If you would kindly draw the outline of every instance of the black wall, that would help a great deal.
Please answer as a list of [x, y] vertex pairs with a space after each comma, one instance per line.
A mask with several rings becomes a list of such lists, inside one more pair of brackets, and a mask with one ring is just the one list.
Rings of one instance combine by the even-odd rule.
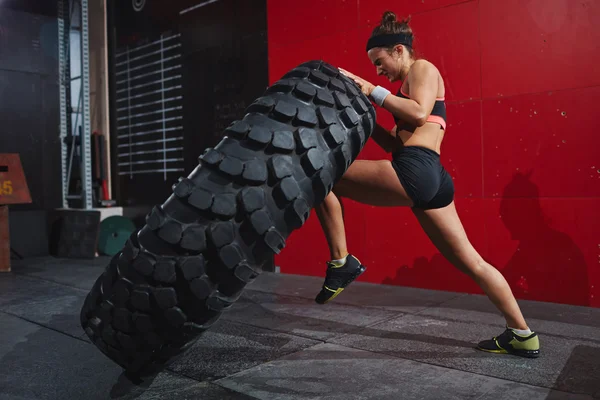
[[232, 122], [243, 117], [245, 108], [264, 92], [268, 85], [268, 62], [266, 8], [266, 0], [222, 0], [182, 15], [180, 23], [184, 56], [184, 129], [186, 170], [191, 171], [197, 164], [197, 158], [206, 148], [215, 146], [222, 139], [224, 129]]
[[57, 17], [57, 2], [53, 0], [4, 0], [0, 2], [0, 9], [11, 9], [17, 11], [21, 11], [26, 12], [31, 14], [40, 15], [51, 17]]
[[131, 178], [123, 176], [116, 180], [118, 186], [114, 192], [119, 194], [117, 199], [121, 205], [142, 207], [162, 203], [171, 193], [171, 186], [179, 176], [186, 176], [198, 165], [198, 157], [208, 147], [216, 145], [222, 136], [224, 128], [231, 122], [242, 117], [244, 109], [264, 91], [268, 84], [268, 69], [266, 0], [220, 0], [180, 15], [180, 11], [204, 2], [200, 0], [163, 1], [147, 0], [145, 8], [139, 12], [132, 9], [131, 1], [112, 2], [115, 12], [115, 48], [119, 49], [128, 44], [140, 44], [158, 39], [163, 32], [180, 33], [182, 45], [184, 158], [185, 172], [172, 174], [165, 183], [162, 176], [138, 175]]
[[11, 206], [11, 210], [49, 210], [61, 206], [61, 181], [59, 125], [58, 54], [58, 36], [55, 1], [0, 1], [0, 153], [19, 153], [33, 201], [31, 205], [19, 205]]

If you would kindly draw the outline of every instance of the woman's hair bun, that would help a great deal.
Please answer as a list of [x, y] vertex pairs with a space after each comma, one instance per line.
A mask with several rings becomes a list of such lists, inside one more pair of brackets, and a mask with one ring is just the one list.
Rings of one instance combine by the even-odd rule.
[[397, 21], [397, 19], [396, 14], [390, 11], [385, 11], [382, 18], [383, 23], [390, 22], [392, 23]]

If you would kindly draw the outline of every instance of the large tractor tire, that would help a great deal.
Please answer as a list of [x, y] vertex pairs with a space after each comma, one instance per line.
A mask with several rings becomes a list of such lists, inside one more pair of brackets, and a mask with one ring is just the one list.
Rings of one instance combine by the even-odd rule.
[[145, 226], [131, 236], [122, 250], [115, 255], [86, 298], [80, 314], [82, 327], [93, 342], [103, 353], [130, 373], [140, 375], [160, 370], [188, 347], [219, 318], [220, 314], [238, 299], [245, 285], [259, 275], [264, 263], [282, 250], [289, 235], [304, 224], [312, 209], [323, 200], [360, 152], [375, 127], [376, 114], [372, 104], [351, 80], [339, 73], [338, 69], [322, 61], [312, 61], [300, 65], [285, 75], [247, 108], [242, 119], [234, 122], [225, 130], [224, 137], [214, 148], [207, 149], [199, 158], [199, 164], [191, 174], [173, 186], [173, 194], [161, 205], [155, 207], [147, 217]]

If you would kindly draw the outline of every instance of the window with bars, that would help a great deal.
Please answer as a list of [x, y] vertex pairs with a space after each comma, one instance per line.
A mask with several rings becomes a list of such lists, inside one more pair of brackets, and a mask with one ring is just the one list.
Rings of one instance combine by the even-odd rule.
[[167, 173], [184, 172], [183, 139], [182, 80], [181, 49], [180, 34], [162, 36], [159, 40], [133, 47], [127, 47], [116, 54], [116, 75], [118, 159], [119, 175], [128, 175], [132, 178], [139, 174], [163, 174], [163, 180], [167, 180]]

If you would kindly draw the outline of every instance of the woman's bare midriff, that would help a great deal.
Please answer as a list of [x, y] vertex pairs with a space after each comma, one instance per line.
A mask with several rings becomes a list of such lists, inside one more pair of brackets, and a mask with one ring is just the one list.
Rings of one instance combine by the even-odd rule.
[[412, 146], [421, 146], [436, 151], [439, 155], [441, 152], [441, 145], [445, 131], [441, 128], [439, 124], [431, 122], [427, 122], [422, 126], [415, 129], [414, 132], [405, 130], [397, 131], [397, 136], [402, 142], [405, 147]]

